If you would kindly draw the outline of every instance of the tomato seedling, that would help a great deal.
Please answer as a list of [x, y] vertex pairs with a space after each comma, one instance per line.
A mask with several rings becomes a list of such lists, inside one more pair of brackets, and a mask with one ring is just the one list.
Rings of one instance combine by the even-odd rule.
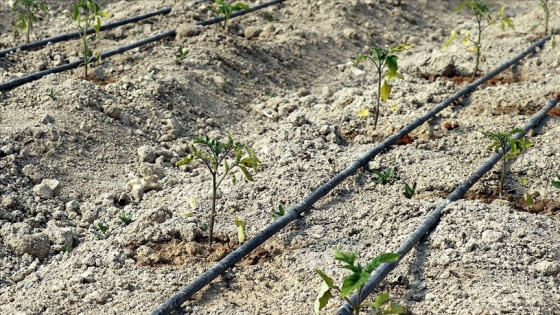
[[213, 237], [214, 223], [216, 215], [216, 202], [218, 189], [223, 180], [229, 176], [234, 185], [237, 181], [236, 176], [234, 171], [237, 167], [248, 181], [253, 181], [253, 176], [249, 170], [252, 170], [255, 174], [262, 163], [256, 156], [254, 150], [250, 147], [239, 142], [235, 142], [230, 135], [223, 142], [215, 138], [206, 137], [198, 137], [193, 140], [193, 145], [190, 146], [191, 153], [184, 159], [176, 163], [177, 166], [186, 165], [196, 159], [202, 161], [212, 175], [212, 204], [209, 219], [209, 244], [212, 245], [213, 241]]
[[88, 43], [87, 32], [90, 27], [93, 26], [94, 32], [90, 38], [94, 41], [100, 30], [101, 24], [101, 18], [109, 17], [108, 13], [101, 10], [100, 6], [96, 0], [77, 0], [74, 4], [70, 17], [74, 21], [80, 35], [82, 46], [82, 56], [84, 61], [85, 79], [88, 80], [88, 64], [96, 60], [100, 61], [101, 57], [101, 53], [95, 53], [89, 48]]
[[18, 13], [15, 21], [14, 30], [14, 38], [19, 38], [19, 34], [18, 29], [26, 33], [26, 39], [29, 44], [30, 41], [30, 31], [33, 27], [33, 23], [38, 21], [36, 14], [40, 12], [46, 13], [49, 11], [47, 6], [44, 1], [27, 0], [14, 0], [12, 7], [12, 11], [17, 11]]
[[477, 32], [475, 40], [472, 38], [472, 34], [467, 30], [461, 30], [459, 35], [456, 30], [451, 31], [451, 35], [444, 43], [442, 48], [444, 49], [460, 37], [464, 43], [468, 52], [472, 52], [476, 53], [474, 70], [472, 74], [472, 79], [476, 76], [478, 72], [481, 59], [481, 44], [482, 34], [487, 28], [500, 22], [500, 26], [503, 32], [507, 26], [513, 30], [514, 30], [513, 20], [510, 17], [504, 16], [504, 12], [505, 6], [502, 6], [497, 14], [493, 14], [490, 5], [482, 0], [466, 0], [459, 4], [455, 12], [457, 15], [464, 7], [468, 6], [475, 16], [477, 24]]
[[[373, 61], [372, 62], [376, 68], [378, 77], [377, 96], [376, 111], [374, 123], [374, 129], [376, 128], [379, 114], [380, 102], [382, 99], [385, 103], [391, 95], [392, 86], [388, 83], [397, 78], [403, 78], [402, 74], [398, 73], [397, 53], [410, 49], [413, 46], [409, 44], [402, 44], [397, 46], [386, 49], [376, 46], [372, 47], [367, 54], [359, 54], [352, 64], [356, 65], [367, 60]], [[363, 109], [358, 112], [359, 117], [369, 116], [369, 112], [367, 109]], [[382, 75], [387, 67], [387, 73], [382, 81]]]
[[356, 262], [358, 254], [355, 252], [343, 252], [336, 248], [334, 254], [334, 258], [344, 264], [340, 267], [351, 271], [352, 273], [343, 279], [342, 286], [335, 285], [333, 279], [325, 274], [322, 270], [316, 268], [315, 272], [323, 279], [314, 307], [314, 313], [318, 315], [322, 309], [326, 306], [335, 293], [338, 293], [339, 297], [348, 302], [352, 307], [354, 315], [359, 315], [361, 307], [371, 306], [374, 310], [373, 314], [401, 314], [405, 313], [404, 308], [396, 303], [389, 301], [389, 292], [383, 292], [372, 302], [353, 303], [349, 297], [355, 291], [359, 302], [362, 297], [362, 291], [364, 286], [370, 278], [372, 272], [384, 263], [397, 261], [401, 255], [394, 253], [384, 253], [377, 256], [364, 266]]
[[483, 134], [493, 142], [487, 148], [504, 153], [510, 147], [510, 151], [507, 153], [502, 155], [502, 167], [499, 188], [499, 195], [501, 196], [504, 191], [504, 181], [507, 170], [520, 155], [525, 150], [532, 146], [532, 142], [523, 138], [516, 139], [512, 137], [517, 133], [525, 131], [522, 129], [516, 128], [509, 131], [501, 132], [484, 132]]
[[233, 12], [242, 10], [249, 9], [249, 6], [245, 4], [241, 3], [234, 3], [236, 4], [226, 2], [225, 0], [216, 0], [214, 6], [212, 6], [212, 11], [219, 15], [221, 15], [224, 19], [223, 23], [221, 24], [223, 29], [225, 29], [228, 22]]

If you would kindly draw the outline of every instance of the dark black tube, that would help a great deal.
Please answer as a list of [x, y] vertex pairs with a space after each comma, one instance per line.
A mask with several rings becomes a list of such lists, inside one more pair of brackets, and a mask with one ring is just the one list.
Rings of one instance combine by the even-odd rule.
[[[276, 0], [268, 2], [243, 10], [237, 11], [236, 11], [231, 14], [230, 18], [232, 18], [256, 11], [269, 6], [280, 3], [286, 1], [284, 0]], [[209, 20], [197, 22], [196, 25], [200, 25], [205, 26], [215, 24], [223, 21], [226, 19], [223, 17], [218, 17]]]
[[[45, 46], [49, 43], [54, 43], [79, 38], [83, 33], [78, 32], [74, 32], [44, 39], [30, 43], [25, 44], [5, 49], [0, 51], [0, 58], [11, 52], [18, 50], [26, 50], [40, 47]], [[115, 28], [127, 24], [136, 22], [145, 19], [158, 15], [167, 14], [171, 12], [171, 8], [167, 7], [150, 13], [133, 17], [119, 21], [105, 24], [100, 27], [100, 31]], [[91, 34], [94, 33], [94, 29], [92, 28], [87, 31], [87, 34]]]
[[[0, 84], [0, 91], [5, 91], [23, 84], [31, 82], [39, 79], [46, 75], [61, 72], [78, 67], [84, 63], [84, 58], [76, 61], [53, 68], [38, 72]], [[101, 58], [107, 58], [117, 54], [120, 54], [132, 49], [142, 46], [169, 36], [175, 36], [176, 34], [175, 30], [170, 30], [153, 36], [140, 41], [135, 42], [129, 45], [120, 47], [103, 53], [101, 54]]]

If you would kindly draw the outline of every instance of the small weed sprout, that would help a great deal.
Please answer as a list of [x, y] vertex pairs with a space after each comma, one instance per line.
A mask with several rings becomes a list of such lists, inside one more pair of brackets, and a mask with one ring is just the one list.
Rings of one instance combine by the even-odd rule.
[[264, 12], [263, 17], [265, 20], [269, 22], [273, 22], [274, 21], [274, 17], [272, 13], [268, 12]]
[[101, 24], [101, 18], [105, 18], [109, 16], [108, 12], [101, 11], [100, 5], [98, 4], [97, 0], [77, 0], [72, 9], [70, 16], [74, 22], [80, 34], [82, 45], [82, 56], [84, 60], [85, 79], [88, 80], [88, 64], [96, 59], [100, 61], [101, 56], [99, 53], [95, 53], [89, 48], [88, 43], [87, 32], [90, 27], [93, 26], [94, 32], [90, 39], [94, 41], [100, 30]]
[[483, 134], [493, 142], [488, 147], [488, 149], [492, 149], [497, 152], [505, 152], [509, 146], [510, 147], [510, 151], [502, 156], [502, 167], [499, 188], [499, 195], [501, 196], [504, 191], [504, 181], [507, 170], [520, 155], [523, 151], [532, 146], [532, 142], [523, 138], [517, 139], [512, 137], [516, 134], [525, 130], [516, 128], [509, 131], [503, 132], [486, 132]]
[[533, 25], [530, 29], [531, 33], [533, 31], [540, 26], [543, 26], [545, 29], [544, 33], [545, 35], [548, 34], [549, 26], [549, 12], [550, 14], [549, 7], [549, 0], [540, 0], [539, 3], [539, 5], [542, 9], [545, 15], [545, 20], [544, 25], [542, 24], [537, 24]]
[[44, 1], [27, 0], [14, 0], [12, 7], [12, 11], [19, 11], [15, 21], [14, 30], [14, 39], [19, 37], [19, 33], [18, 29], [26, 33], [26, 39], [28, 44], [30, 41], [30, 31], [33, 27], [33, 23], [37, 22], [39, 20], [35, 14], [41, 12], [46, 13], [49, 11], [47, 6]]
[[558, 181], [552, 180], [551, 185], [552, 183], [552, 186], [557, 188], [560, 189], [560, 173], [556, 174], [556, 179], [557, 177]]
[[47, 96], [48, 96], [53, 100], [57, 100], [57, 96], [58, 92], [55, 92], [53, 88], [51, 88], [47, 94]]
[[134, 221], [131, 214], [127, 214], [123, 209], [119, 214], [118, 217], [119, 221], [117, 221], [117, 224], [126, 226]]
[[70, 246], [65, 245], [65, 246], [62, 247], [61, 251], [64, 252], [71, 252], [73, 248]]
[[[397, 78], [403, 78], [402, 74], [398, 73], [397, 53], [410, 49], [413, 46], [409, 44], [403, 44], [387, 49], [373, 46], [367, 54], [359, 54], [353, 63], [355, 65], [368, 60], [372, 61], [376, 68], [378, 76], [376, 112], [374, 124], [374, 129], [376, 128], [379, 114], [380, 101], [382, 100], [386, 102], [390, 96], [392, 87], [388, 82]], [[358, 116], [361, 117], [369, 116], [369, 112], [367, 109], [363, 109], [358, 112]], [[382, 76], [386, 67], [388, 69], [382, 84]]]
[[528, 183], [528, 180], [525, 178], [521, 178], [519, 183], [520, 183], [525, 193], [524, 194], [524, 201], [526, 205], [530, 207], [531, 206], [533, 205], [533, 200], [532, 195], [528, 192], [526, 187]]
[[249, 6], [245, 4], [241, 3], [234, 3], [236, 4], [229, 3], [224, 0], [216, 0], [214, 6], [212, 7], [212, 11], [217, 14], [222, 16], [224, 19], [223, 23], [221, 24], [223, 29], [225, 29], [230, 18], [233, 12], [242, 10], [249, 9]]
[[394, 168], [390, 167], [389, 167], [382, 171], [376, 170], [371, 171], [375, 174], [373, 175], [372, 180], [374, 183], [383, 184], [392, 183], [399, 179], [399, 178], [395, 173]]
[[[477, 32], [476, 39], [472, 39], [471, 34], [468, 30], [462, 30], [458, 35], [456, 30], [451, 31], [451, 35], [444, 43], [442, 48], [444, 49], [460, 37], [466, 47], [468, 52], [474, 52], [476, 55], [474, 70], [472, 74], [472, 79], [476, 76], [478, 72], [481, 59], [481, 46], [482, 32], [499, 21], [503, 32], [507, 26], [513, 30], [514, 30], [513, 22], [511, 18], [503, 15], [505, 7], [503, 5], [498, 13], [494, 15], [491, 11], [491, 7], [483, 0], [466, 0], [459, 4], [455, 12], [457, 15], [464, 7], [468, 6], [474, 14], [477, 22]], [[486, 24], [482, 23], [486, 20]]]
[[108, 238], [110, 235], [109, 226], [103, 223], [98, 223], [97, 228], [97, 230], [94, 230], [90, 231], [96, 238], [101, 239], [103, 240]]
[[340, 268], [349, 269], [352, 273], [343, 279], [342, 286], [335, 285], [333, 279], [325, 274], [322, 270], [316, 268], [315, 272], [323, 279], [314, 307], [314, 313], [318, 315], [323, 308], [327, 305], [329, 301], [336, 293], [350, 304], [353, 309], [353, 315], [359, 315], [361, 307], [370, 306], [374, 308], [373, 314], [402, 314], [406, 312], [403, 307], [390, 301], [388, 292], [384, 292], [375, 299], [374, 302], [363, 302], [358, 305], [354, 304], [349, 298], [352, 293], [356, 292], [359, 301], [361, 299], [362, 291], [364, 286], [370, 278], [372, 272], [384, 263], [397, 261], [401, 255], [393, 253], [384, 253], [379, 255], [364, 266], [356, 262], [358, 254], [355, 252], [343, 252], [336, 248], [334, 254], [334, 258], [344, 264]]
[[272, 215], [274, 219], [277, 219], [285, 215], [285, 210], [284, 205], [280, 204], [278, 207], [278, 210], [273, 212]]
[[187, 49], [183, 48], [177, 48], [179, 49], [175, 52], [175, 56], [178, 62], [179, 61], [184, 59], [189, 55], [190, 51]]
[[417, 182], [414, 182], [411, 187], [408, 183], [405, 183], [404, 191], [403, 194], [407, 199], [411, 199], [414, 196]]
[[234, 170], [239, 168], [247, 180], [253, 181], [253, 177], [249, 169], [256, 173], [261, 162], [256, 156], [252, 148], [239, 142], [235, 142], [231, 136], [222, 142], [215, 138], [210, 138], [206, 135], [204, 138], [198, 137], [193, 140], [194, 144], [191, 147], [191, 153], [185, 158], [177, 163], [177, 166], [190, 164], [194, 159], [201, 160], [210, 172], [212, 177], [212, 205], [209, 220], [209, 244], [212, 245], [213, 239], [214, 222], [216, 214], [216, 202], [218, 189], [223, 180], [229, 176], [234, 185], [237, 181]]

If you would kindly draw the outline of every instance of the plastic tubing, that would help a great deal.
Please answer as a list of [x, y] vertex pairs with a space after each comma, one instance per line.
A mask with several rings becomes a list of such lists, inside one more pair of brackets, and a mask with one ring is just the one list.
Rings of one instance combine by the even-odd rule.
[[182, 290], [175, 294], [149, 314], [154, 315], [166, 315], [178, 308], [187, 300], [225, 271], [266, 241], [287, 225], [300, 217], [301, 213], [308, 209], [318, 200], [326, 195], [340, 183], [365, 165], [379, 153], [388, 148], [406, 134], [418, 127], [462, 96], [473, 91], [477, 87], [519, 61], [549, 40], [551, 36], [546, 36], [525, 50], [502, 65], [457, 92], [398, 132], [377, 145], [349, 166], [313, 192], [300, 203], [294, 207], [283, 216], [276, 220], [251, 239], [229, 254], [194, 280]]
[[[231, 14], [230, 17], [231, 18], [237, 17], [252, 12], [259, 10], [272, 5], [284, 2], [286, 0], [276, 0], [264, 3], [255, 6], [248, 9], [236, 11]], [[223, 21], [226, 19], [223, 17], [219, 17], [208, 20], [202, 21], [196, 23], [196, 25], [200, 25], [205, 26], [215, 24]]]
[[[85, 59], [81, 59], [76, 61], [56, 67], [28, 75], [0, 84], [0, 91], [5, 91], [13, 88], [39, 79], [49, 74], [57, 73], [76, 68], [82, 65]], [[126, 52], [127, 51], [150, 43], [169, 36], [176, 36], [176, 30], [168, 30], [168, 31], [152, 36], [140, 41], [105, 52], [100, 55], [102, 59]]]
[[[44, 39], [30, 43], [25, 44], [5, 49], [0, 51], [0, 58], [12, 52], [19, 50], [27, 50], [40, 47], [45, 46], [49, 43], [55, 43], [72, 39], [79, 38], [83, 35], [83, 32], [74, 32]], [[167, 7], [157, 11], [133, 17], [119, 21], [103, 25], [100, 27], [100, 31], [115, 28], [127, 24], [132, 23], [158, 15], [167, 14], [171, 12], [171, 8]], [[91, 34], [94, 33], [94, 29], [92, 28], [87, 30], [87, 34]]]

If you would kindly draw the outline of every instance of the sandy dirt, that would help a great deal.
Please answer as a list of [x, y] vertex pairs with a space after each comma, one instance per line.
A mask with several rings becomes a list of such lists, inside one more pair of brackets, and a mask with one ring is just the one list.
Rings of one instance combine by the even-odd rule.
[[[100, 33], [91, 48], [102, 52], [175, 28], [177, 35], [107, 59], [94, 67], [92, 80], [84, 80], [83, 68], [51, 75], [0, 94], [0, 314], [147, 314], [239, 245], [234, 217], [245, 220], [249, 239], [274, 220], [272, 214], [281, 203], [289, 209], [379, 143], [463, 87], [469, 80], [475, 58], [459, 41], [443, 51], [441, 46], [453, 29], [475, 31], [475, 20], [467, 11], [452, 13], [460, 1], [354, 0], [288, 1], [230, 21], [225, 29], [217, 25], [202, 27], [194, 23], [214, 17], [210, 3], [141, 0], [137, 1], [101, 1], [102, 8], [112, 14], [104, 23], [172, 6], [172, 13]], [[339, 281], [346, 275], [331, 256], [334, 248], [359, 252], [362, 263], [383, 252], [394, 251], [433, 208], [493, 154], [484, 133], [521, 127], [559, 91], [560, 50], [548, 44], [457, 102], [411, 133], [410, 140], [382, 152], [364, 168], [343, 182], [302, 216], [185, 303], [180, 314], [311, 314], [321, 280], [313, 270], [319, 267]], [[560, 170], [560, 118], [550, 114], [528, 138], [534, 145], [516, 160], [506, 178], [507, 193], [498, 197], [499, 166], [477, 182], [464, 199], [447, 206], [437, 229], [420, 242], [375, 292], [386, 291], [411, 314], [560, 314], [560, 190], [550, 184]], [[253, 147], [262, 164], [253, 181], [222, 182], [216, 222], [217, 244], [210, 251], [203, 228], [209, 214], [211, 178], [203, 165], [174, 166], [188, 154], [193, 138], [204, 135], [219, 137], [229, 135]], [[505, 14], [514, 19], [515, 30], [489, 27], [483, 35], [482, 74], [498, 66], [542, 38], [542, 27], [532, 31], [531, 26], [544, 20], [538, 1], [491, 1], [494, 9], [506, 4]], [[381, 106], [378, 127], [373, 127], [374, 116], [357, 117], [359, 109], [375, 110], [377, 78], [371, 62], [354, 66], [351, 61], [374, 45], [388, 47], [410, 42], [415, 47], [398, 55], [403, 79], [394, 80], [391, 98]], [[74, 39], [30, 51], [19, 51], [0, 58], [0, 83], [79, 59], [80, 42]], [[62, 17], [71, 1], [46, 1], [51, 10], [36, 23], [32, 40], [74, 31], [74, 26]], [[0, 50], [25, 42], [12, 37], [11, 1], [0, 1]], [[393, 166], [399, 178], [393, 184], [374, 184], [372, 170], [380, 170]], [[402, 195], [404, 184], [417, 182], [416, 194], [409, 200]], [[99, 240], [93, 233], [101, 223], [109, 227], [108, 237]], [[335, 297], [323, 313], [333, 314], [343, 301]], [[560, 4], [551, 0], [551, 17], [560, 15]], [[174, 54], [180, 49], [189, 49], [189, 55], [180, 61]], [[131, 224], [118, 224], [123, 212], [132, 216]], [[527, 191], [535, 202], [530, 208], [522, 201]], [[263, 1], [245, 1], [252, 6]]]

